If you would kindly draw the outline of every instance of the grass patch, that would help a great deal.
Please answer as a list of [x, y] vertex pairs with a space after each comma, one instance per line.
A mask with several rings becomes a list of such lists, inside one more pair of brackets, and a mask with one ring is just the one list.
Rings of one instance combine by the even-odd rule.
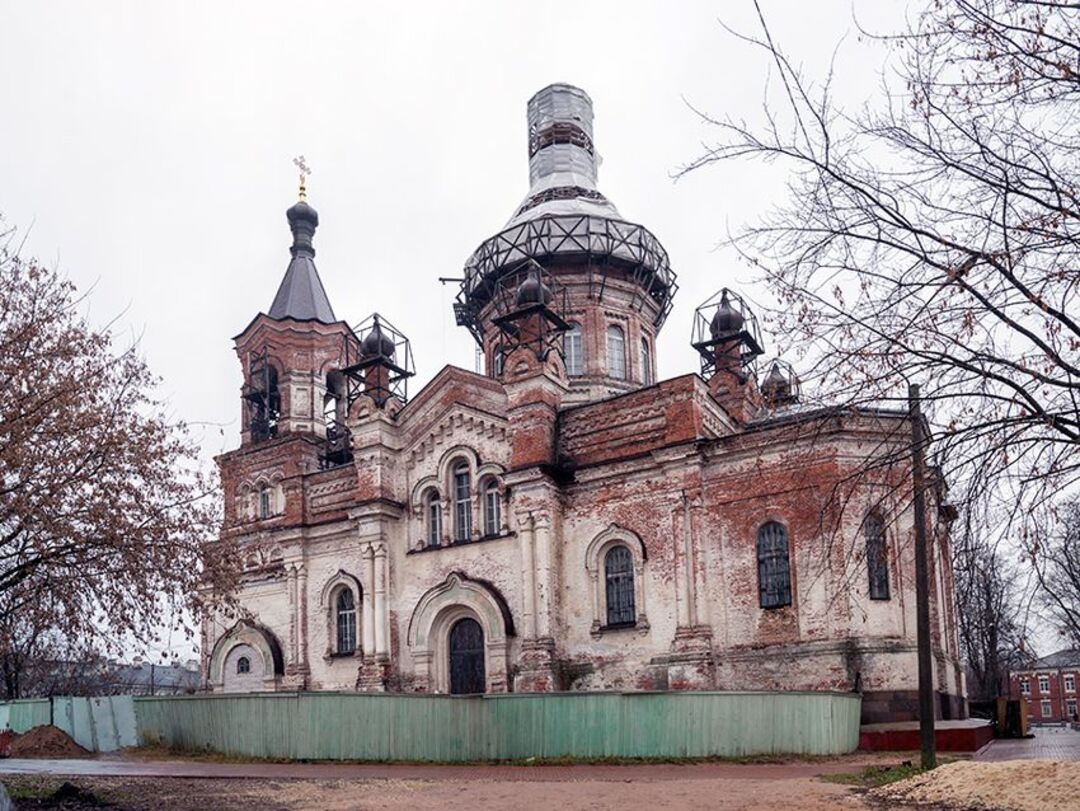
[[922, 773], [923, 769], [909, 761], [896, 765], [878, 765], [866, 767], [859, 772], [839, 773], [819, 776], [821, 780], [828, 782], [870, 788], [875, 788], [903, 780]]

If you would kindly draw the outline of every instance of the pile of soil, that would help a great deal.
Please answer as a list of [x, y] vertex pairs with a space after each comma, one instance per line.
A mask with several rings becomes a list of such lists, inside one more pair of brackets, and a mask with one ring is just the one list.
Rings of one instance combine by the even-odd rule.
[[66, 733], [57, 727], [49, 725], [43, 725], [32, 728], [12, 741], [8, 749], [11, 758], [38, 757], [47, 758], [68, 757], [84, 757], [90, 753], [78, 744]]
[[903, 781], [872, 790], [870, 796], [883, 801], [897, 801], [920, 804], [933, 804], [939, 807], [977, 811], [1069, 811], [1077, 808], [1077, 788], [1080, 784], [1080, 762], [1065, 762], [1041, 760], [990, 762], [957, 761]]

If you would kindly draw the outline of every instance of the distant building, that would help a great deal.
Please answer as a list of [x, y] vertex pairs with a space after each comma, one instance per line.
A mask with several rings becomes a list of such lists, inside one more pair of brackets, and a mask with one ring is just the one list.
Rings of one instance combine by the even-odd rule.
[[172, 695], [193, 693], [199, 689], [198, 661], [192, 660], [167, 664], [136, 661], [130, 664], [103, 659], [80, 660], [39, 660], [26, 664], [21, 680], [20, 698], [37, 698], [53, 696], [150, 695]]
[[[486, 373], [446, 366], [411, 400], [404, 386], [412, 368], [410, 343], [378, 314], [354, 326], [337, 317], [315, 268], [313, 238], [320, 218], [303, 198], [286, 212], [293, 236], [291, 260], [272, 304], [233, 339], [243, 373], [241, 446], [218, 457], [225, 500], [223, 536], [239, 543], [244, 568], [237, 595], [245, 617], [208, 617], [203, 628], [203, 683], [213, 691], [344, 690], [462, 693], [618, 690], [861, 690], [864, 721], [912, 719], [917, 711], [915, 563], [909, 460], [910, 428], [905, 410], [814, 407], [800, 401], [798, 377], [782, 362], [757, 363], [765, 348], [752, 311], [727, 287], [696, 309], [686, 350], [698, 359], [702, 373], [662, 379], [656, 370], [656, 341], [677, 288], [666, 250], [645, 227], [626, 220], [597, 186], [592, 101], [580, 88], [555, 84], [528, 102], [529, 191], [500, 232], [484, 240], [466, 263], [453, 312], [476, 340]], [[936, 476], [927, 508], [934, 687], [941, 716], [956, 718], [965, 713], [948, 526], [955, 515]], [[394, 275], [393, 267], [370, 267], [360, 255], [354, 273]], [[893, 454], [889, 465], [878, 465], [882, 448]]]
[[1009, 672], [1010, 697], [1026, 701], [1028, 720], [1035, 723], [1053, 723], [1065, 721], [1077, 721], [1080, 717], [1078, 706], [1078, 689], [1080, 685], [1080, 650], [1070, 649], [1060, 651], [1032, 662], [1028, 668]]

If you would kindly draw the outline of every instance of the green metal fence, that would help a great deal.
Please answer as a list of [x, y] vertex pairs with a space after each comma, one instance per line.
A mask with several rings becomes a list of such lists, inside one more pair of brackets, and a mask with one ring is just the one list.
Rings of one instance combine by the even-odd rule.
[[854, 751], [858, 742], [860, 698], [855, 694], [746, 692], [515, 694], [477, 697], [319, 693], [290, 693], [134, 698], [139, 743], [269, 758], [387, 761], [479, 761], [529, 758], [680, 757], [737, 756], [789, 753], [824, 755]]
[[133, 700], [131, 696], [107, 696], [103, 697], [57, 697], [50, 699], [20, 700], [8, 703], [0, 703], [0, 729], [7, 727], [20, 734], [35, 726], [51, 723], [66, 732], [79, 744], [90, 751], [114, 751], [121, 748], [135, 745], [137, 741]]

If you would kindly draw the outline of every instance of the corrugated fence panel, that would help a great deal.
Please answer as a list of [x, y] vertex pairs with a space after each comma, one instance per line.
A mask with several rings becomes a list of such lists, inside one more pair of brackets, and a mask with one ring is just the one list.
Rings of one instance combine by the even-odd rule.
[[17, 733], [22, 733], [35, 726], [46, 724], [50, 723], [50, 708], [48, 699], [31, 699], [29, 700], [18, 700], [10, 702], [5, 705], [8, 711], [7, 726]]
[[430, 761], [463, 761], [566, 757], [730, 757], [777, 753], [830, 754], [854, 751], [858, 740], [860, 701], [858, 695], [833, 693], [674, 693], [514, 694], [478, 697], [318, 693], [239, 694], [183, 697], [137, 697], [133, 703], [139, 741], [192, 750], [207, 750], [267, 758]]
[[96, 698], [70, 697], [53, 697], [50, 711], [50, 699], [40, 699], [16, 701], [0, 705], [0, 728], [9, 727], [20, 734], [35, 726], [52, 723], [70, 735], [75, 741], [88, 750], [108, 752], [137, 744], [137, 735], [133, 700], [131, 696], [109, 696]]

